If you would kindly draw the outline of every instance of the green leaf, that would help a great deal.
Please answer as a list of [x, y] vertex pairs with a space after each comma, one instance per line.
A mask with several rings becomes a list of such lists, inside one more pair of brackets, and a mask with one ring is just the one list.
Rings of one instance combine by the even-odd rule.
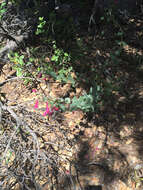
[[123, 41], [122, 44], [123, 47], [128, 45], [127, 44], [127, 43]]
[[44, 103], [45, 101], [46, 103], [48, 99], [45, 95], [43, 98]]
[[122, 36], [123, 34], [123, 32], [119, 32], [118, 31], [117, 36]]
[[70, 98], [68, 96], [66, 99], [65, 97], [65, 102], [66, 104], [70, 104], [71, 102]]
[[57, 74], [53, 71], [48, 72], [49, 76], [50, 75], [55, 79], [57, 79]]
[[58, 60], [58, 56], [54, 55], [53, 55], [51, 59], [51, 61], [53, 61], [57, 62]]
[[44, 17], [39, 17], [39, 21], [43, 21], [44, 19]]
[[97, 85], [97, 91], [101, 91], [99, 90], [101, 89], [99, 85]]
[[62, 111], [66, 111], [66, 109], [65, 105], [61, 104], [59, 104], [59, 106]]
[[22, 76], [22, 69], [21, 68], [17, 68], [16, 71], [17, 76], [20, 77]]
[[68, 53], [64, 53], [64, 56], [67, 57], [69, 56]]
[[119, 56], [121, 52], [120, 50], [116, 50], [115, 53], [115, 55]]
[[59, 97], [58, 102], [62, 103], [66, 101], [62, 98], [60, 98]]
[[100, 17], [100, 20], [104, 20], [104, 17]]

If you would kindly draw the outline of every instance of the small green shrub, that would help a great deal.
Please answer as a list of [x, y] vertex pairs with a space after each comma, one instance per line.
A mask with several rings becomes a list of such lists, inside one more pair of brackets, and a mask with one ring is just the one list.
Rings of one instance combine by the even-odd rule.
[[23, 76], [24, 74], [25, 76], [24, 70], [25, 64], [24, 59], [24, 55], [20, 55], [17, 53], [12, 53], [8, 55], [9, 58], [14, 64], [13, 68], [16, 70], [16, 75], [19, 77]]
[[82, 110], [84, 112], [93, 112], [95, 110], [94, 103], [95, 105], [94, 98], [92, 92], [92, 87], [88, 95], [87, 93], [86, 93], [78, 98], [78, 97], [74, 96], [76, 97], [70, 98], [71, 97], [61, 98], [57, 99], [50, 103], [53, 104], [60, 108], [63, 112], [65, 111], [69, 111]]
[[35, 33], [36, 35], [43, 34], [47, 31], [45, 30], [46, 20], [45, 22], [44, 17], [39, 17], [39, 22], [37, 26], [36, 32]]

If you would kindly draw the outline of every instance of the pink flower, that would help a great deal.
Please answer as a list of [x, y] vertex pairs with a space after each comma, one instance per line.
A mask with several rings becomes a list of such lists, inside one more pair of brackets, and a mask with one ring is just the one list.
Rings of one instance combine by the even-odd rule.
[[36, 110], [38, 108], [38, 104], [39, 104], [38, 100], [36, 100], [34, 107]]
[[47, 114], [46, 110], [43, 114], [43, 116], [46, 116]]
[[46, 111], [48, 115], [52, 115], [53, 114], [53, 110], [50, 110], [49, 106], [48, 108], [48, 101], [46, 104]]
[[32, 92], [36, 93], [37, 91], [37, 89], [32, 89]]
[[50, 111], [47, 113], [49, 116], [53, 114], [53, 113], [54, 112]]
[[59, 108], [55, 106], [51, 109], [54, 111], [58, 111], [59, 109]]
[[46, 110], [43, 115], [44, 116], [49, 115], [49, 116], [53, 114], [53, 110], [50, 110], [49, 106], [48, 108], [48, 101], [46, 104]]
[[66, 174], [69, 175], [70, 173], [70, 171], [68, 170], [66, 170]]
[[46, 81], [48, 79], [45, 77], [42, 79]]
[[43, 114], [43, 116], [49, 115], [49, 116], [53, 114], [53, 112], [51, 111], [45, 111]]

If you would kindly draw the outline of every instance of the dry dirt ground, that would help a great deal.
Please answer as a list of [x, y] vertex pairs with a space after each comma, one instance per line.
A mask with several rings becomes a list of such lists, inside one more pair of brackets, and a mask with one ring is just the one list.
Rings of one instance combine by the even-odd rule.
[[[61, 87], [58, 83], [51, 84], [49, 92], [45, 81], [41, 81], [40, 88], [37, 86], [37, 92], [33, 92], [28, 87], [24, 85], [22, 81], [10, 81], [1, 87], [1, 93], [4, 93], [7, 100], [6, 104], [9, 106], [18, 106], [22, 109], [25, 109], [27, 113], [24, 117], [29, 116], [29, 121], [33, 130], [39, 135], [40, 149], [44, 149], [48, 151], [48, 146], [52, 146], [52, 150], [53, 148], [61, 158], [59, 165], [64, 169], [67, 176], [72, 175], [74, 186], [64, 176], [60, 185], [59, 183], [61, 189], [67, 189], [69, 184], [71, 185], [73, 189], [91, 188], [104, 189], [116, 189], [120, 190], [123, 189], [127, 190], [138, 189], [143, 187], [141, 184], [143, 161], [142, 159], [143, 125], [142, 121], [143, 113], [142, 103], [143, 99], [143, 86], [137, 82], [135, 86], [136, 86], [138, 93], [127, 103], [125, 97], [119, 97], [118, 104], [114, 108], [109, 107], [99, 114], [95, 113], [90, 120], [82, 111], [78, 111], [62, 113], [56, 113], [54, 117], [44, 118], [42, 120], [45, 105], [42, 101], [42, 93], [41, 89], [43, 89], [46, 95], [54, 96], [57, 97], [63, 95], [70, 88], [69, 84]], [[1, 76], [1, 81], [10, 74], [13, 73], [8, 65], [3, 68], [3, 73]], [[37, 99], [40, 101], [38, 110], [33, 107]], [[78, 167], [78, 179], [81, 183], [77, 182], [75, 167]], [[50, 185], [48, 184], [42, 189], [46, 190], [50, 189]], [[35, 113], [35, 122], [32, 117]], [[39, 124], [34, 126], [34, 122]], [[69, 163], [74, 163], [71, 167]], [[81, 90], [78, 88], [77, 92]], [[71, 161], [67, 161], [68, 158]]]

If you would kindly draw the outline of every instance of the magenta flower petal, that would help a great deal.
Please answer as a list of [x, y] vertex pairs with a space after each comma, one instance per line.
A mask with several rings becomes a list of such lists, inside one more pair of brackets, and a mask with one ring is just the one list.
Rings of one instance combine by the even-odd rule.
[[43, 116], [46, 116], [48, 114], [46, 110], [43, 114]]
[[32, 89], [32, 92], [36, 93], [37, 91], [37, 89]]
[[54, 112], [50, 111], [47, 113], [49, 116], [53, 114], [53, 113]]
[[43, 114], [43, 116], [49, 115], [49, 116], [53, 114], [53, 112], [51, 111], [45, 111]]
[[39, 104], [38, 100], [36, 100], [34, 107], [36, 109], [37, 109]]
[[57, 111], [59, 110], [59, 108], [54, 106], [52, 109], [52, 110]]
[[49, 116], [53, 114], [53, 110], [50, 110], [49, 106], [48, 108], [48, 101], [46, 104], [46, 110], [43, 115], [44, 116], [49, 115]]

